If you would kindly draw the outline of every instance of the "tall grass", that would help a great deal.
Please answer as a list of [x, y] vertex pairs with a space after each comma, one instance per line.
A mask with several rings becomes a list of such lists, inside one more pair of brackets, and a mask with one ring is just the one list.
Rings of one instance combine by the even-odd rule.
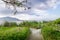
[[20, 27], [25, 27], [23, 26], [27, 27], [31, 28], [29, 27], [34, 28], [41, 28], [41, 22], [33, 21], [28, 22], [30, 21], [28, 21], [26, 21], [19, 24]]
[[[56, 19], [58, 20], [55, 20], [51, 22], [49, 22], [43, 25], [45, 27], [42, 27], [42, 34], [44, 38], [44, 40], [60, 40], [60, 25], [59, 27], [60, 23], [60, 19]], [[58, 26], [58, 24], [59, 24], [59, 25]]]
[[29, 27], [34, 28], [41, 28], [42, 26], [41, 25], [42, 23], [41, 22], [33, 21], [23, 21], [25, 22], [21, 22], [18, 26], [18, 24], [14, 22], [6, 22], [2, 25], [0, 25], [2, 27], [28, 27], [31, 28]]
[[28, 37], [30, 32], [29, 29], [30, 28], [24, 27], [20, 28], [22, 27], [9, 27], [11, 28], [5, 27], [1, 27], [0, 30], [0, 40], [27, 40], [27, 36]]
[[58, 20], [50, 21], [45, 21], [41, 22], [33, 21], [25, 21], [21, 23], [18, 25], [18, 24], [14, 22], [8, 23], [10, 22], [6, 22], [2, 25], [0, 25], [0, 40], [27, 40], [25, 39], [29, 40], [27, 39], [29, 36], [29, 32], [30, 34], [29, 28], [37, 28], [42, 29], [42, 34], [44, 38], [44, 40], [60, 40], [60, 19], [56, 19]]
[[17, 27], [19, 25], [15, 22], [6, 22], [2, 25], [0, 26], [9, 27]]

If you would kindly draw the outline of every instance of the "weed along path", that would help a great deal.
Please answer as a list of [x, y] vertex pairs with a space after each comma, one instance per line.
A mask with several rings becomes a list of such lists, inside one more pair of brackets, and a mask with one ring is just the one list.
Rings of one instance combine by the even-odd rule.
[[31, 33], [30, 36], [29, 40], [43, 40], [42, 34], [41, 33], [41, 29], [38, 29], [30, 28]]

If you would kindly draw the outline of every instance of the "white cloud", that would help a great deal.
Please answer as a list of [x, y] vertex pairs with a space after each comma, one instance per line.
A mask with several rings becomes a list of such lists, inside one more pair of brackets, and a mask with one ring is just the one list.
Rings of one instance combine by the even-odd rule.
[[[17, 14], [17, 15], [13, 15], [9, 13], [12, 13], [10, 9], [9, 10], [7, 8], [5, 8], [5, 4], [3, 2], [0, 3], [0, 11], [2, 11], [2, 13], [0, 13], [0, 17], [11, 16], [11, 17], [15, 17], [15, 18], [21, 19], [21, 20], [52, 20], [58, 18], [58, 16], [54, 14], [51, 14], [47, 10], [44, 9], [49, 9], [49, 8], [56, 8], [58, 4], [60, 4], [60, 0], [57, 2], [57, 0], [49, 0], [44, 2], [44, 0], [39, 3], [37, 2], [37, 4], [36, 3], [33, 5], [32, 9], [29, 10], [26, 10], [26, 12], [23, 10], [24, 8], [21, 8], [19, 9], [19, 8], [17, 8], [18, 11], [24, 11], [23, 13], [20, 14]], [[9, 14], [5, 14], [5, 12]], [[4, 12], [4, 10], [7, 10]], [[30, 15], [30, 14], [33, 14], [33, 15]], [[38, 1], [36, 0], [36, 1]], [[31, 0], [32, 1], [32, 0]], [[33, 1], [34, 1], [34, 0]], [[12, 8], [12, 7], [11, 7]], [[7, 12], [8, 11], [8, 12]], [[4, 13], [3, 12], [4, 12]]]
[[56, 7], [60, 4], [60, 0], [44, 0], [46, 1], [42, 0], [42, 3], [41, 0], [39, 1], [41, 2], [36, 4], [36, 2], [34, 6], [33, 4], [34, 7], [33, 8], [35, 7], [36, 8], [43, 10], [51, 8], [53, 9], [58, 8]]
[[11, 17], [15, 17], [22, 20], [36, 20], [37, 16], [33, 15], [32, 17], [32, 15], [24, 14], [19, 14], [21, 15], [16, 15]]
[[46, 10], [42, 10], [36, 9], [32, 9], [33, 13], [35, 13], [37, 16], [37, 20], [53, 20], [57, 18], [59, 18], [59, 16], [55, 14], [51, 13], [50, 13]]
[[5, 15], [1, 15], [0, 13], [0, 18], [3, 17], [7, 17]]
[[42, 20], [53, 20], [57, 18], [58, 18], [58, 16], [54, 14], [49, 14], [47, 11], [43, 10], [35, 9], [30, 10], [34, 12], [31, 12], [35, 14], [36, 15], [29, 15], [25, 13], [26, 14], [19, 14], [11, 17], [15, 17], [22, 20], [39, 20], [37, 21]]
[[47, 5], [52, 8], [56, 8], [58, 6], [58, 2], [60, 2], [59, 0], [49, 0], [48, 2], [47, 0]]
[[4, 2], [0, 0], [0, 9], [5, 7], [5, 6]]

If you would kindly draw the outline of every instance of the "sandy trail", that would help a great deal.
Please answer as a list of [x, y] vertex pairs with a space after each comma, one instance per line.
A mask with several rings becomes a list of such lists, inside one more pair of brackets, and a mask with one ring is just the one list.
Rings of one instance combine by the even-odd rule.
[[41, 33], [41, 29], [38, 29], [30, 28], [31, 34], [29, 40], [43, 40], [42, 34]]

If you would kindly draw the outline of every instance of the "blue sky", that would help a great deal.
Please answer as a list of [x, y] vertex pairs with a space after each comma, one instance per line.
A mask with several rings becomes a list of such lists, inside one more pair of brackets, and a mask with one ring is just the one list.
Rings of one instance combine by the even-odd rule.
[[22, 10], [25, 8], [18, 8], [17, 6], [18, 13], [15, 15], [13, 15], [13, 7], [11, 6], [10, 8], [12, 9], [8, 9], [5, 5], [4, 2], [3, 2], [0, 0], [0, 17], [8, 17], [6, 16], [17, 18], [23, 20], [53, 20], [59, 18], [60, 18], [60, 0], [27, 0], [31, 2], [32, 3], [27, 5], [32, 7], [32, 8], [28, 10]]

